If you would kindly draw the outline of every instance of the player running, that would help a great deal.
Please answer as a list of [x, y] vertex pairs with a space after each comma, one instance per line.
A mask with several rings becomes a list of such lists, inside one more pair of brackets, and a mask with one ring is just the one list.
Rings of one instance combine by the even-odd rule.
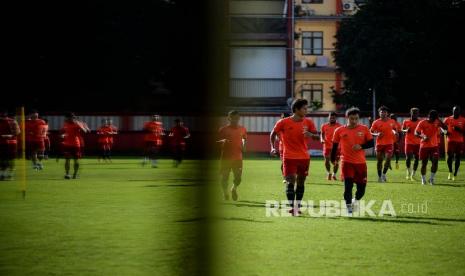
[[339, 157], [339, 151], [336, 157], [336, 161], [333, 164], [333, 171], [331, 174], [331, 158], [332, 142], [334, 133], [337, 128], [341, 126], [341, 124], [337, 122], [337, 116], [335, 112], [330, 112], [328, 116], [329, 122], [323, 124], [321, 127], [320, 141], [323, 145], [323, 154], [325, 162], [325, 166], [327, 174], [327, 180], [337, 180], [336, 174], [338, 170], [339, 164], [338, 165]]
[[233, 171], [233, 185], [231, 189], [231, 197], [235, 202], [238, 198], [237, 189], [241, 182], [243, 163], [243, 154], [246, 148], [247, 132], [245, 127], [239, 125], [240, 115], [237, 111], [233, 110], [228, 113], [228, 119], [229, 123], [219, 129], [219, 140], [216, 142], [221, 144], [222, 148], [220, 160], [220, 165], [221, 183], [223, 191], [223, 196], [224, 200], [229, 200], [228, 183], [230, 172]]
[[[378, 110], [380, 118], [374, 121], [372, 125], [370, 130], [373, 136], [376, 136], [376, 152], [377, 162], [378, 182], [383, 183], [387, 182], [386, 174], [390, 166], [391, 159], [393, 154], [393, 145], [396, 139], [397, 127], [396, 122], [388, 117], [388, 113], [389, 111], [387, 107], [381, 106]], [[384, 168], [383, 167], [383, 162], [385, 159]]]
[[20, 133], [20, 129], [18, 123], [13, 119], [8, 117], [8, 113], [7, 110], [1, 109], [0, 112], [0, 180], [12, 180], [13, 176], [14, 164], [14, 159], [16, 158], [17, 148], [17, 138]]
[[[404, 148], [406, 159], [406, 169], [407, 167], [406, 175], [406, 179], [409, 179], [413, 181], [418, 167], [419, 161], [420, 142], [420, 138], [415, 135], [415, 130], [420, 121], [418, 117], [419, 117], [419, 109], [415, 107], [410, 109], [410, 118], [404, 120], [402, 124], [401, 131], [405, 134], [404, 143]], [[414, 159], [413, 168], [411, 166], [412, 157]]]
[[428, 115], [428, 119], [425, 119], [419, 122], [415, 130], [415, 135], [420, 138], [421, 138], [420, 145], [419, 157], [422, 163], [421, 166], [421, 171], [422, 185], [426, 185], [426, 173], [428, 161], [430, 158], [432, 162], [431, 170], [431, 174], [428, 182], [432, 185], [434, 184], [434, 178], [438, 168], [439, 152], [439, 147], [438, 149], [439, 142], [438, 135], [439, 131], [439, 127], [443, 128], [447, 128], [438, 118], [438, 112], [435, 110], [431, 110]]
[[171, 139], [171, 143], [173, 154], [173, 161], [174, 167], [178, 167], [181, 163], [183, 159], [186, 148], [186, 139], [190, 138], [189, 128], [185, 127], [183, 121], [180, 119], [175, 119], [175, 126], [171, 128], [169, 136]]
[[[400, 136], [402, 132], [401, 131], [402, 126], [401, 125], [397, 120], [397, 115], [393, 113], [391, 113], [389, 117], [390, 117], [390, 119], [394, 120], [396, 125], [396, 134], [395, 141], [393, 144], [393, 153], [395, 157], [395, 165], [396, 169], [399, 169], [399, 165], [400, 151], [399, 140], [400, 142], [401, 138]], [[391, 167], [390, 167], [391, 169], [393, 168]]]
[[163, 144], [164, 131], [160, 116], [155, 114], [156, 115], [152, 115], [151, 120], [145, 123], [143, 129], [145, 133], [146, 133], [144, 137], [145, 145], [144, 159], [142, 163], [143, 167], [144, 165], [151, 160], [152, 164], [152, 168], [158, 168], [157, 161], [157, 156]]
[[79, 165], [79, 160], [82, 156], [82, 151], [83, 141], [82, 133], [90, 132], [90, 130], [85, 123], [77, 119], [77, 117], [72, 113], [66, 113], [64, 124], [62, 129], [63, 145], [63, 152], [65, 159], [65, 179], [71, 179], [70, 172], [70, 163], [71, 157], [74, 161], [73, 168], [74, 169], [72, 178], [76, 179], [78, 175]]
[[28, 151], [32, 160], [34, 170], [38, 171], [43, 169], [42, 161], [44, 157], [44, 153], [46, 149], [45, 140], [48, 130], [48, 126], [46, 122], [39, 118], [38, 110], [32, 110], [29, 116], [29, 120], [27, 120], [25, 125], [26, 129], [26, 143], [29, 148]]
[[311, 119], [305, 118], [308, 111], [308, 102], [304, 99], [296, 99], [291, 106], [293, 114], [289, 117], [279, 120], [274, 127], [270, 135], [271, 154], [275, 156], [278, 152], [275, 146], [276, 137], [278, 133], [283, 144], [283, 172], [286, 182], [286, 194], [291, 210], [289, 211], [293, 216], [297, 216], [301, 213], [299, 209], [301, 200], [303, 199], [305, 188], [305, 180], [308, 173], [310, 158], [308, 152], [307, 141], [308, 137], [319, 141], [319, 137], [314, 123]]
[[111, 162], [111, 152], [114, 141], [113, 136], [117, 134], [117, 129], [116, 127], [112, 125], [112, 123], [111, 119], [103, 119], [102, 122], [102, 126], [97, 130], [98, 140], [99, 147], [101, 151], [100, 155], [98, 159], [99, 163], [100, 162], [102, 158], [106, 163], [106, 161]]
[[[465, 130], [465, 118], [461, 116], [461, 111], [460, 107], [456, 105], [452, 109], [452, 116], [447, 117], [444, 121], [444, 123], [447, 127], [447, 165], [449, 169], [449, 174], [447, 179], [455, 181], [460, 165], [460, 159], [462, 154], [463, 148], [463, 138]], [[454, 172], [452, 175], [452, 162], [455, 158], [455, 165]]]
[[[336, 164], [339, 148], [341, 152], [341, 168], [344, 179], [344, 184], [345, 188], [344, 192], [344, 196], [349, 216], [353, 213], [354, 206], [357, 209], [358, 201], [365, 195], [367, 180], [367, 167], [365, 153], [365, 149], [372, 148], [374, 145], [374, 141], [371, 133], [368, 127], [359, 123], [360, 111], [357, 107], [351, 107], [346, 112], [346, 125], [337, 128], [333, 137], [333, 143], [331, 153], [331, 162]], [[352, 193], [354, 182], [357, 187], [354, 200], [351, 198], [353, 197]]]

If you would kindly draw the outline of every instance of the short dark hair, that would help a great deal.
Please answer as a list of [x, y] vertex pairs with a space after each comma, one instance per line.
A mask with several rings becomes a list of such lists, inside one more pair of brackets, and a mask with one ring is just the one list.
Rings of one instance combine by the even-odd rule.
[[396, 120], [397, 119], [397, 115], [393, 113], [391, 113], [389, 117], [392, 119]]
[[336, 112], [329, 112], [329, 116], [328, 114], [329, 117], [333, 116], [337, 116]]
[[181, 119], [177, 118], [173, 121], [176, 123], [180, 123], [181, 121]]
[[437, 111], [433, 109], [434, 110], [430, 110], [428, 114], [428, 117], [432, 119], [438, 119], [439, 116]]
[[415, 107], [412, 107], [410, 110], [410, 112], [415, 112], [413, 111], [419, 112], [419, 108]]
[[298, 109], [302, 108], [304, 105], [308, 105], [308, 101], [305, 99], [295, 99], [292, 104], [291, 107], [293, 113]]
[[232, 110], [228, 112], [228, 117], [236, 116], [239, 115], [239, 112], [235, 110]]
[[359, 115], [360, 113], [360, 109], [356, 107], [352, 107], [348, 109], [347, 109], [345, 114], [346, 116], [347, 117], [351, 115]]
[[389, 112], [389, 108], [383, 105], [378, 108], [378, 112], [383, 111]]

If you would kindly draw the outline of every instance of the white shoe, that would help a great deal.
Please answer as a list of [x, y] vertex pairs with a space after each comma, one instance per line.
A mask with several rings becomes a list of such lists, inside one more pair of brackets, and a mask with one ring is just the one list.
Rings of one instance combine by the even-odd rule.
[[431, 186], [435, 185], [434, 184], [434, 179], [432, 178], [430, 178], [429, 181], [428, 181]]
[[452, 180], [452, 174], [450, 172], [448, 175], [448, 180]]
[[384, 173], [381, 177], [383, 182], [387, 182], [387, 179], [385, 174]]
[[351, 211], [355, 212], [358, 212], [359, 210], [359, 200], [356, 200], [354, 197], [352, 200], [352, 206], [350, 206], [354, 209]]
[[426, 185], [426, 180], [422, 178], [421, 183], [422, 185]]

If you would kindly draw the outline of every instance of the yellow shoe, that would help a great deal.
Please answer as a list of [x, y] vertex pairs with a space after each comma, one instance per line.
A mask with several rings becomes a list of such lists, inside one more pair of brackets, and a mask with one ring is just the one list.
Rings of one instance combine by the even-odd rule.
[[448, 175], [448, 180], [452, 180], [452, 176], [450, 172]]

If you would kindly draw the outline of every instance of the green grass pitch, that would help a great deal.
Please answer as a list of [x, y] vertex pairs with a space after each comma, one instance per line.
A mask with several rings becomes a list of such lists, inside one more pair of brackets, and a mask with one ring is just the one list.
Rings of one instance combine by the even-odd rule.
[[[392, 200], [397, 216], [353, 218], [339, 217], [312, 217], [307, 214], [300, 217], [266, 217], [265, 200], [285, 200], [278, 160], [245, 160], [243, 182], [239, 189], [239, 201], [222, 201], [219, 185], [216, 181], [198, 180], [198, 161], [187, 161], [179, 168], [172, 168], [170, 160], [161, 160], [159, 168], [140, 167], [140, 159], [115, 159], [113, 164], [100, 164], [92, 159], [84, 159], [80, 180], [63, 180], [63, 161], [47, 160], [44, 171], [36, 172], [28, 167], [28, 189], [26, 199], [21, 198], [16, 181], [0, 181], [0, 275], [168, 275], [198, 272], [198, 248], [211, 240], [208, 264], [212, 272], [219, 275], [255, 275], [414, 274], [440, 274], [463, 275], [465, 271], [465, 175], [460, 175], [455, 182], [447, 180], [447, 171], [442, 160], [434, 187], [404, 180], [405, 169], [389, 171], [387, 184], [377, 184], [374, 160], [369, 162], [369, 180], [365, 200], [376, 200], [373, 210], [378, 213], [383, 200]], [[305, 200], [341, 200], [343, 189], [341, 182], [326, 181], [322, 159], [311, 160], [310, 173], [306, 185]], [[208, 225], [210, 240], [199, 236], [199, 228], [205, 216], [200, 210], [199, 192], [203, 183], [213, 183], [210, 187], [212, 219]], [[426, 214], [415, 207], [426, 203], [428, 208]], [[407, 203], [415, 206], [414, 210], [402, 209]], [[209, 174], [202, 170], [201, 178]]]

